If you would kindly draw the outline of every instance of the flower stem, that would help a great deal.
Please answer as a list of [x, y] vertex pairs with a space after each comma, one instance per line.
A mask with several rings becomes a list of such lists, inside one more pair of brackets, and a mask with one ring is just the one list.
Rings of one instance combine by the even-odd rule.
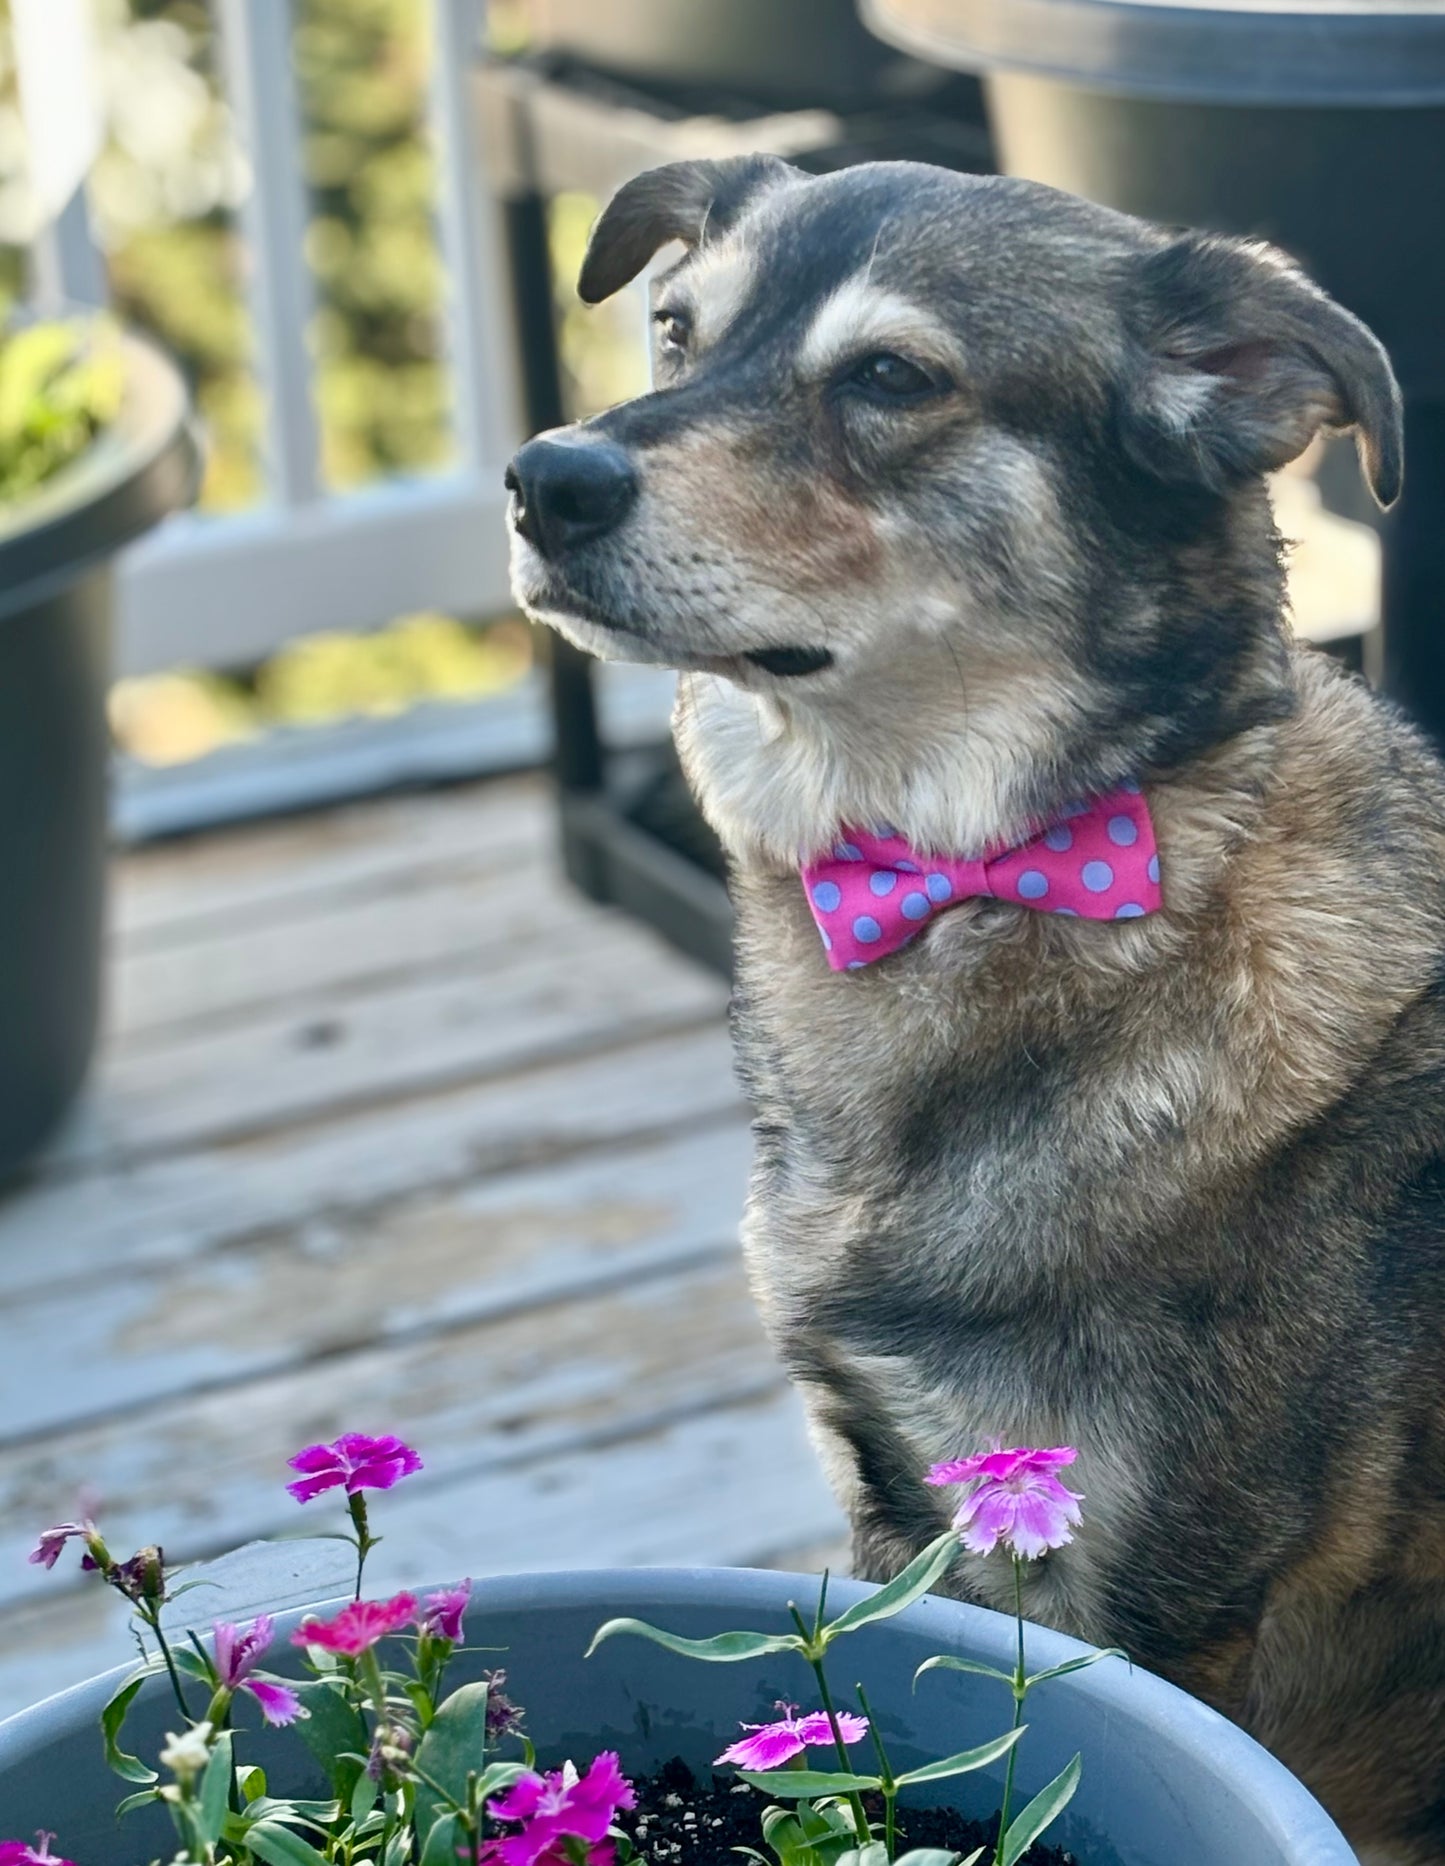
[[370, 1535], [365, 1497], [361, 1491], [348, 1495], [348, 1510], [356, 1532], [357, 1546], [357, 1563], [354, 1598], [357, 1602], [361, 1600], [365, 1561], [374, 1543]]
[[[1017, 1731], [1022, 1721], [1027, 1687], [1024, 1653], [1024, 1621], [1022, 1605], [1022, 1583], [1023, 1559], [1014, 1554], [1013, 1561], [1017, 1638], [1017, 1655], [1013, 1686], [1015, 1704], [1012, 1728]], [[1009, 1751], [994, 1866], [1002, 1866], [1004, 1846], [1008, 1828], [1018, 1746], [1017, 1741]]]
[[897, 1786], [885, 1746], [861, 1681], [855, 1686], [860, 1705], [868, 1724], [869, 1732], [877, 1758], [885, 1811], [885, 1847], [890, 1863], [896, 1858], [896, 1812]]
[[183, 1716], [189, 1721], [191, 1715], [182, 1690], [178, 1673], [167, 1641], [161, 1626], [158, 1606], [148, 1602], [140, 1607], [141, 1616], [154, 1634], [167, 1671], [176, 1700]]
[[[818, 1686], [820, 1701], [832, 1731], [841, 1769], [845, 1773], [855, 1773], [841, 1729], [828, 1686], [822, 1658], [818, 1657], [809, 1659]], [[871, 1834], [871, 1826], [859, 1792], [854, 1789], [849, 1797], [860, 1847], [868, 1845]]]

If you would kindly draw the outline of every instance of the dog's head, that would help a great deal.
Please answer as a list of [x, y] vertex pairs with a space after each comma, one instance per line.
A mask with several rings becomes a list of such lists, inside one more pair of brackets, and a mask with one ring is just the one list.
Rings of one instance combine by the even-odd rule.
[[[799, 740], [814, 796], [774, 800], [762, 842], [793, 851], [868, 811], [927, 836], [943, 806], [953, 827], [983, 837], [1044, 812], [1061, 797], [1172, 764], [1287, 707], [1277, 554], [1261, 476], [1298, 455], [1321, 428], [1355, 430], [1368, 483], [1384, 505], [1399, 492], [1402, 446], [1398, 390], [1379, 342], [1278, 253], [1261, 245], [1159, 229], [1030, 183], [886, 163], [812, 179], [770, 157], [664, 167], [626, 185], [599, 219], [581, 272], [580, 295], [595, 303], [627, 284], [667, 242], [682, 241], [685, 255], [654, 282], [655, 391], [596, 419], [528, 442], [510, 468], [515, 588], [525, 607], [596, 653], [724, 677], [694, 686], [691, 758], [726, 833], [738, 746]], [[789, 751], [772, 752], [775, 792]]]

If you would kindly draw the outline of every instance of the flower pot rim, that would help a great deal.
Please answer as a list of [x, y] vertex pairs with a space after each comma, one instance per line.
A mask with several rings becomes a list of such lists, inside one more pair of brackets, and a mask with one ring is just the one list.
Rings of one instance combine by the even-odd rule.
[[[1108, 1717], [1144, 1724], [1202, 1776], [1224, 1779], [1268, 1821], [1283, 1856], [1307, 1866], [1353, 1866], [1355, 1856], [1320, 1804], [1287, 1769], [1238, 1726], [1167, 1681], [1123, 1662], [1106, 1661], [1051, 1683], [1050, 1691], [1083, 1693]], [[474, 1582], [472, 1611], [501, 1615], [592, 1607], [599, 1623], [613, 1615], [655, 1616], [677, 1609], [701, 1609], [740, 1618], [778, 1614], [789, 1599], [808, 1600], [819, 1577], [774, 1570], [723, 1568], [622, 1568], [533, 1572], [488, 1577]], [[76, 1684], [0, 1722], [0, 1777], [43, 1750], [60, 1735], [98, 1717], [104, 1704], [134, 1667], [127, 1665]], [[895, 1625], [964, 1647], [1006, 1668], [1013, 1664], [1014, 1620], [991, 1610], [938, 1596], [927, 1596], [896, 1617]], [[1038, 1670], [1082, 1655], [1091, 1648], [1049, 1628], [1030, 1624], [1030, 1663]], [[272, 1669], [286, 1671], [290, 1632], [309, 1614], [338, 1609], [350, 1594], [275, 1611], [278, 1638]], [[840, 1608], [877, 1591], [869, 1585], [837, 1579], [829, 1585], [829, 1606]], [[868, 1630], [872, 1637], [886, 1635], [886, 1623]], [[151, 1688], [164, 1689], [164, 1678], [156, 1677]], [[695, 1662], [675, 1657], [680, 1670]]]
[[1412, 5], [1376, 4], [1374, 0], [1274, 0], [1262, 7], [1249, 0], [859, 0], [868, 29], [889, 43], [928, 62], [972, 72], [1032, 75], [1107, 93], [1254, 106], [1416, 107], [1445, 104], [1445, 0], [1414, 0]]
[[0, 618], [33, 607], [96, 562], [108, 558], [174, 510], [192, 502], [198, 488], [202, 457], [184, 381], [170, 356], [148, 339], [126, 329], [116, 337], [125, 376], [123, 398], [116, 416], [78, 457], [0, 517]]

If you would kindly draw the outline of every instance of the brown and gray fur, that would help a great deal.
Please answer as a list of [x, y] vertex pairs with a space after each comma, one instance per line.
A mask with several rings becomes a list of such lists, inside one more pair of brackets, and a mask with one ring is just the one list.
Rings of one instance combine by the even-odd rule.
[[[1118, 1645], [1248, 1726], [1319, 1793], [1371, 1866], [1442, 1866], [1445, 1826], [1445, 771], [1410, 726], [1330, 661], [1292, 645], [1265, 474], [1298, 454], [1321, 428], [1355, 429], [1367, 478], [1386, 504], [1400, 490], [1400, 400], [1379, 343], [1270, 248], [1154, 228], [1028, 183], [886, 164], [814, 179], [764, 158], [673, 167], [630, 183], [599, 221], [581, 280], [585, 298], [606, 297], [675, 238], [686, 251], [658, 282], [657, 390], [547, 444], [618, 449], [634, 479], [613, 520], [583, 538], [538, 529], [524, 451], [514, 483], [515, 585], [524, 604], [590, 650], [683, 668], [675, 731], [690, 781], [729, 854], [738, 921], [737, 1048], [757, 1127], [745, 1249], [759, 1304], [855, 1531], [858, 1572], [882, 1577], [939, 1530], [948, 1502], [920, 1482], [929, 1461], [1003, 1443], [1076, 1443], [1085, 1521], [1074, 1543], [1029, 1567], [1028, 1612], [1091, 1641]], [[974, 901], [940, 915], [912, 946], [856, 974], [828, 971], [797, 871], [847, 823], [892, 822], [920, 848], [962, 853], [1021, 837], [1062, 802], [1140, 777], [1162, 849], [1164, 912], [1103, 925]], [[958, 1590], [1006, 1607], [1008, 1564], [968, 1558]], [[907, 395], [893, 366], [858, 365], [886, 352], [924, 371]]]

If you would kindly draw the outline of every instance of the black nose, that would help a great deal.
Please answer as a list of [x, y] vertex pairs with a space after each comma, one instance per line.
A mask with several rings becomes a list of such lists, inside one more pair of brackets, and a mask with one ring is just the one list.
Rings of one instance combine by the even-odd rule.
[[546, 557], [615, 528], [631, 506], [639, 488], [630, 458], [620, 447], [603, 440], [562, 441], [543, 437], [527, 442], [514, 457], [505, 474], [505, 485], [512, 495], [511, 517], [519, 533]]

